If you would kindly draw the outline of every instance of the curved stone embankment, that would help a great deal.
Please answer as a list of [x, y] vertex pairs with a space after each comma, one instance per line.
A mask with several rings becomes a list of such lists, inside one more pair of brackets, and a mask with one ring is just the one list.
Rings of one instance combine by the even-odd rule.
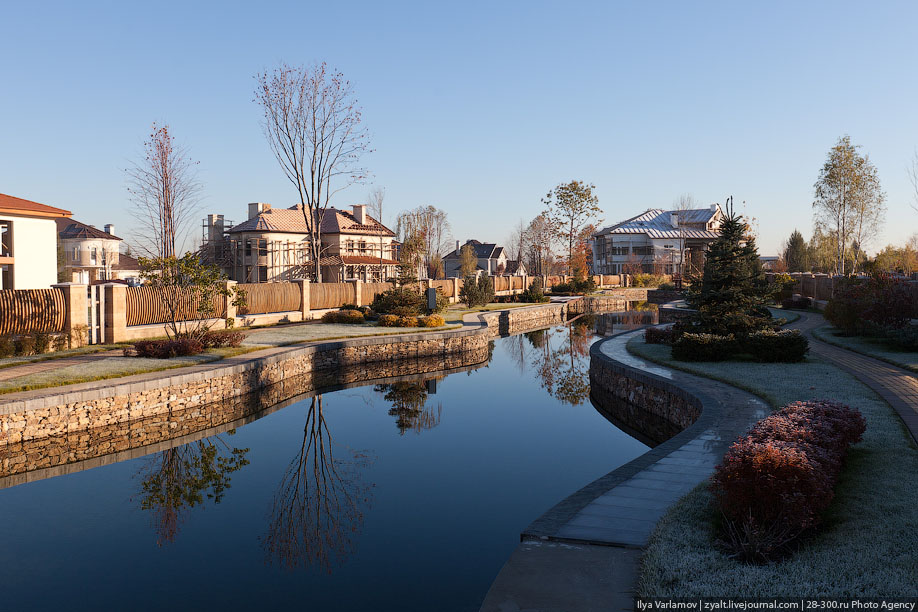
[[[78, 450], [93, 446], [109, 452], [140, 446], [240, 418], [238, 398], [259, 391], [261, 409], [321, 386], [400, 375], [420, 370], [432, 372], [482, 363], [488, 359], [489, 341], [493, 336], [546, 326], [564, 321], [568, 304], [548, 304], [470, 316], [462, 329], [342, 340], [294, 347], [274, 348], [178, 370], [150, 373], [97, 382], [10, 394], [0, 397], [0, 469], [4, 474], [20, 473], [19, 464], [42, 467], [59, 464], [65, 454], [70, 462], [85, 459], [83, 450], [73, 452], [75, 438]], [[132, 431], [125, 442], [123, 425], [130, 424]], [[44, 455], [51, 463], [41, 466], [37, 463]], [[18, 446], [28, 442], [28, 449]]]

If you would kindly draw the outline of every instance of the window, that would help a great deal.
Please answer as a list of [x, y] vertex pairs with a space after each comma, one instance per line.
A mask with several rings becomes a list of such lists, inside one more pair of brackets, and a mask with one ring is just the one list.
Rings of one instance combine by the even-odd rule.
[[78, 261], [79, 259], [79, 247], [74, 246], [72, 250], [71, 257], [72, 257], [72, 261]]
[[97, 250], [94, 246], [91, 250], [90, 255], [90, 260], [92, 265], [96, 265], [97, 263]]
[[12, 222], [3, 220], [4, 221], [0, 221], [0, 257], [13, 257], [12, 238]]

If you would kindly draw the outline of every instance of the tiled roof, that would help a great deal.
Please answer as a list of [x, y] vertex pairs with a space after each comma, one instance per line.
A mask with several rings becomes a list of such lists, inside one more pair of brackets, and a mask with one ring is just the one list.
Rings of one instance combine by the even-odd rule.
[[665, 211], [661, 209], [650, 209], [637, 216], [617, 224], [602, 229], [594, 235], [618, 234], [646, 234], [649, 238], [690, 239], [714, 239], [719, 235], [717, 231], [687, 227], [678, 228], [672, 225], [672, 213], [677, 214], [681, 224], [707, 224], [718, 212], [720, 208], [708, 208], [677, 211]]
[[120, 252], [119, 257], [119, 263], [113, 265], [112, 269], [116, 270], [133, 271], [140, 271], [140, 266], [138, 260], [131, 256]]
[[482, 243], [476, 240], [468, 240], [460, 249], [452, 251], [443, 257], [446, 259], [458, 259], [461, 249], [466, 245], [471, 245], [475, 250], [477, 259], [492, 259], [499, 258], [503, 252], [504, 248], [492, 243]]
[[9, 214], [38, 217], [69, 217], [72, 213], [69, 211], [53, 207], [0, 193], [0, 212]]
[[91, 226], [72, 219], [63, 218], [56, 219], [59, 237], [63, 239], [100, 239], [117, 240], [121, 241], [122, 239]]
[[[270, 208], [228, 230], [228, 233], [257, 232], [298, 233], [309, 234], [302, 210], [294, 206], [286, 209]], [[395, 236], [392, 231], [368, 215], [366, 217], [368, 223], [362, 224], [358, 223], [351, 212], [333, 208], [327, 208], [323, 216], [321, 230], [322, 234], [359, 234], [379, 236]]]

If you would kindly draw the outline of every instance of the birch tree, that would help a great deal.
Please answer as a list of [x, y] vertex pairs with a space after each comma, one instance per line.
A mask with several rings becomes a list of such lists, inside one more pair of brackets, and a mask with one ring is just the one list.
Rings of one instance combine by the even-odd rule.
[[340, 72], [331, 70], [324, 63], [306, 67], [293, 67], [283, 64], [272, 71], [256, 74], [255, 102], [263, 109], [263, 131], [285, 175], [297, 190], [298, 207], [302, 212], [311, 241], [310, 250], [316, 280], [321, 283], [321, 230], [322, 220], [332, 198], [337, 193], [365, 179], [369, 172], [360, 164], [362, 156], [369, 151], [369, 133], [362, 124], [361, 111], [351, 85]]
[[845, 275], [848, 252], [853, 240], [862, 246], [864, 239], [874, 238], [881, 224], [885, 213], [885, 195], [881, 189], [876, 167], [871, 163], [868, 156], [861, 156], [857, 151], [858, 146], [852, 144], [849, 135], [840, 138], [831, 150], [815, 184], [814, 221], [817, 228], [829, 233], [833, 241], [836, 274]]

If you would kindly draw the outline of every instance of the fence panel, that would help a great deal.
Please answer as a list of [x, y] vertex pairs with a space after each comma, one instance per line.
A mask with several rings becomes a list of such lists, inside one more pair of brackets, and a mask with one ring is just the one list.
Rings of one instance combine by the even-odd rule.
[[205, 315], [202, 314], [192, 291], [185, 289], [166, 290], [169, 297], [167, 302], [159, 290], [147, 285], [136, 287], [126, 287], [126, 326], [132, 326], [163, 323], [172, 320], [172, 310], [175, 309], [175, 320], [180, 321], [195, 320], [206, 317], [222, 318], [226, 316], [225, 301], [224, 296], [218, 294], [213, 297], [212, 310]]
[[451, 280], [443, 279], [438, 280], [431, 280], [431, 286], [438, 290], [442, 291], [446, 295], [450, 297], [452, 296], [453, 286]]
[[345, 304], [352, 304], [356, 302], [355, 285], [352, 283], [315, 283], [310, 285], [310, 309], [323, 309], [338, 308]]
[[394, 288], [394, 283], [386, 282], [379, 283], [365, 283], [362, 287], [362, 302], [366, 305], [370, 305], [377, 295]]
[[274, 282], [272, 283], [254, 283], [238, 284], [237, 289], [245, 292], [246, 306], [238, 308], [239, 315], [254, 314], [259, 314], [300, 311], [302, 302], [302, 292], [298, 283], [284, 282]]
[[494, 287], [495, 291], [509, 291], [509, 277], [498, 276], [493, 278], [494, 282]]
[[64, 329], [66, 304], [63, 290], [53, 289], [21, 290], [0, 290], [0, 334], [23, 334], [45, 332], [58, 332]]

